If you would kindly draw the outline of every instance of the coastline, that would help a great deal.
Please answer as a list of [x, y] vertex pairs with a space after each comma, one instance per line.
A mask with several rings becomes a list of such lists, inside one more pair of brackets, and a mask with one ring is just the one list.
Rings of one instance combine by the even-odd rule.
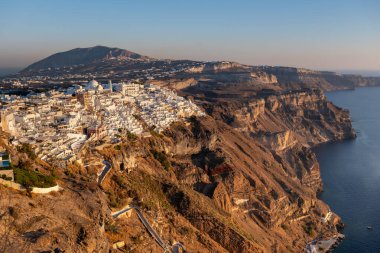
[[337, 234], [331, 238], [323, 240], [314, 240], [306, 245], [306, 252], [309, 253], [323, 253], [330, 252], [337, 246], [342, 242], [345, 237], [343, 234]]
[[[318, 253], [331, 252], [345, 239], [345, 235], [343, 233], [343, 229], [338, 231], [342, 234], [335, 235], [330, 238], [326, 238], [320, 239], [317, 238], [310, 242], [306, 246], [306, 252], [314, 252]], [[333, 144], [337, 143], [341, 144], [345, 142], [350, 141], [349, 142], [354, 140], [358, 137], [357, 134], [361, 131], [352, 127], [356, 135], [351, 138], [337, 139], [328, 141], [323, 143], [320, 143], [312, 147], [313, 152], [316, 152], [317, 149], [327, 144]], [[357, 90], [375, 88], [379, 88], [379, 86], [357, 86], [350, 90], [345, 89], [343, 90], [338, 89], [336, 90], [326, 91], [326, 93], [347, 92]], [[323, 190], [318, 194], [318, 199], [325, 201], [320, 198], [320, 194], [325, 190], [321, 189]], [[334, 102], [328, 99], [335, 104], [335, 100]], [[352, 116], [350, 111], [350, 117]], [[322, 177], [322, 181], [324, 181], [323, 179]], [[331, 209], [334, 210], [334, 208]], [[341, 221], [344, 222], [344, 220]], [[318, 161], [319, 163], [319, 158]]]
[[[317, 238], [310, 242], [306, 246], [306, 253], [324, 253], [331, 252], [344, 240], [345, 236], [343, 233], [339, 233], [331, 237], [326, 238], [322, 239], [322, 238], [319, 239]], [[310, 147], [315, 154], [315, 150], [319, 147], [327, 144], [340, 143], [348, 141], [354, 141], [357, 137], [357, 130], [352, 127], [352, 132], [348, 135], [343, 138], [338, 138], [329, 140], [325, 142], [319, 143]], [[345, 91], [354, 90], [361, 87], [354, 87], [351, 89], [339, 89], [332, 91], [325, 91], [330, 92]], [[323, 191], [323, 187], [319, 193], [318, 191], [317, 198], [320, 199], [320, 195]], [[345, 226], [341, 219], [342, 228]], [[350, 119], [352, 123], [352, 121], [350, 114]], [[340, 232], [342, 231], [337, 230]], [[323, 184], [323, 178], [322, 181]]]

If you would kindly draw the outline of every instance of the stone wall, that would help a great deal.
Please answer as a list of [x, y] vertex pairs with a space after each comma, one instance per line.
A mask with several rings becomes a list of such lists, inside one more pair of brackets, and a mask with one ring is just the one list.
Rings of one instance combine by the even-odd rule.
[[[33, 193], [40, 194], [47, 194], [47, 193], [59, 191], [61, 189], [58, 184], [55, 186], [47, 188], [43, 188], [33, 187], [31, 192]], [[1, 179], [0, 180], [0, 184], [11, 188], [17, 190], [21, 191], [25, 191], [26, 190], [23, 186], [19, 184], [14, 182]]]

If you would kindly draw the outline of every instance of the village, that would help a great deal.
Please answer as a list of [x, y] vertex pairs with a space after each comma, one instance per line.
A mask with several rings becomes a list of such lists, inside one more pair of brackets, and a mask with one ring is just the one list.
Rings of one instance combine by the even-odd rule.
[[104, 140], [116, 143], [123, 133], [139, 136], [148, 136], [152, 130], [158, 133], [163, 131], [173, 123], [194, 116], [200, 116], [205, 115], [193, 102], [177, 95], [174, 91], [147, 83], [127, 82], [99, 84], [95, 79], [84, 85], [75, 85], [63, 91], [50, 90], [46, 92], [24, 96], [8, 95], [1, 95], [0, 100], [3, 105], [1, 111], [1, 125], [2, 131], [7, 133], [11, 136], [10, 143], [15, 146], [26, 145], [33, 147], [35, 155], [42, 160], [49, 161], [58, 159], [69, 162], [77, 159], [77, 154], [87, 140]]

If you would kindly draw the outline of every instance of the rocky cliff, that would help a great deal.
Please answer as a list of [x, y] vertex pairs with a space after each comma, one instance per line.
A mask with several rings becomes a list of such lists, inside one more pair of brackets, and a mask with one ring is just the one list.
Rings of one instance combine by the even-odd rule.
[[[161, 134], [152, 132], [150, 137], [140, 138], [126, 135], [118, 145], [91, 141], [81, 151], [82, 163], [66, 168], [48, 168], [55, 171], [64, 190], [56, 194], [44, 196], [28, 195], [2, 188], [1, 193], [6, 194], [0, 203], [2, 209], [13, 225], [1, 233], [11, 233], [18, 241], [11, 241], [4, 252], [13, 252], [11, 246], [24, 245], [28, 250], [50, 252], [56, 249], [68, 252], [108, 252], [114, 243], [121, 241], [124, 249], [136, 252], [161, 252], [162, 250], [150, 236], [133, 213], [123, 218], [113, 219], [110, 214], [128, 204], [139, 206], [154, 228], [168, 245], [180, 240], [190, 252], [302, 252], [308, 242], [316, 238], [327, 238], [336, 233], [341, 223], [339, 217], [335, 215], [326, 224], [322, 220], [330, 209], [317, 198], [317, 192], [322, 189], [318, 162], [310, 147], [324, 142], [354, 137], [348, 112], [331, 104], [319, 90], [304, 90], [290, 93], [278, 93], [249, 99], [212, 102], [205, 100], [196, 100], [209, 115], [172, 125], [170, 129]], [[96, 182], [102, 160], [110, 161], [113, 167], [100, 186]]]
[[318, 71], [301, 68], [283, 67], [260, 66], [258, 67], [254, 67], [255, 71], [260, 71], [276, 76], [278, 83], [282, 86], [288, 89], [307, 88], [318, 88], [324, 90], [330, 90], [351, 89], [356, 87], [367, 86], [376, 86], [380, 85], [380, 78], [376, 77], [365, 77], [358, 75], [349, 75], [339, 74], [334, 72], [328, 71]]
[[209, 72], [213, 73], [222, 72], [228, 71], [226, 72], [241, 71], [241, 69], [244, 69], [249, 67], [236, 62], [224, 61], [220, 61], [222, 62], [208, 62], [196, 67], [192, 67], [185, 72], [192, 73], [205, 73]]
[[319, 71], [300, 68], [268, 66], [251, 66], [228, 62], [213, 62], [207, 63], [197, 67], [189, 69], [187, 77], [191, 76], [199, 81], [206, 80], [210, 83], [215, 82], [214, 85], [221, 86], [237, 85], [246, 86], [255, 86], [250, 89], [262, 90], [260, 89], [269, 89], [294, 90], [308, 88], [317, 88], [326, 91], [334, 90], [351, 89], [364, 86], [376, 86], [380, 85], [380, 77], [366, 77], [358, 75], [346, 75], [328, 71]]
[[258, 98], [252, 101], [231, 103], [229, 102], [221, 102], [218, 106], [210, 105], [206, 110], [214, 117], [224, 121], [235, 129], [250, 136], [250, 137], [270, 150], [278, 161], [285, 163], [295, 170], [291, 172], [291, 176], [296, 177], [305, 184], [317, 190], [321, 190], [322, 183], [319, 174], [319, 167], [314, 154], [308, 148], [327, 142], [351, 138], [355, 138], [355, 133], [352, 127], [348, 111], [337, 107], [327, 100], [323, 93], [318, 90], [301, 90], [273, 95], [269, 95], [264, 98]]

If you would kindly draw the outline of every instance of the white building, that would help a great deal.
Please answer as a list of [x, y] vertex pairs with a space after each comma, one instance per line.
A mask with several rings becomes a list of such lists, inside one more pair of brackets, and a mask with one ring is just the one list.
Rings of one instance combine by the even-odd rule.
[[137, 83], [130, 83], [130, 82], [126, 84], [122, 84], [122, 94], [126, 96], [130, 96], [134, 97], [138, 96], [140, 91], [140, 87], [141, 85]]

